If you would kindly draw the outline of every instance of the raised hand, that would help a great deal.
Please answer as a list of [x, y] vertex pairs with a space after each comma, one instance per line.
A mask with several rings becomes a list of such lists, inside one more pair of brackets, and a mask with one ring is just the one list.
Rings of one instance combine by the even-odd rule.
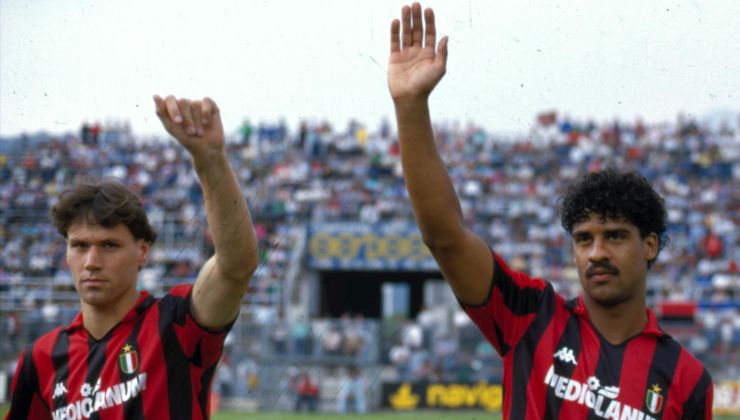
[[394, 101], [426, 99], [445, 73], [447, 56], [447, 36], [441, 39], [437, 47], [436, 42], [436, 32], [433, 9], [429, 8], [424, 10], [424, 24], [422, 24], [422, 9], [420, 3], [413, 3], [410, 7], [405, 5], [402, 9], [402, 20], [394, 19], [391, 24], [391, 50], [388, 69], [388, 83], [390, 92]]
[[156, 94], [154, 98], [156, 109], [156, 113], [166, 130], [193, 155], [200, 154], [204, 152], [224, 150], [224, 132], [219, 109], [215, 102], [207, 97], [202, 100], [191, 100], [183, 98], [178, 99], [171, 95], [163, 99]]

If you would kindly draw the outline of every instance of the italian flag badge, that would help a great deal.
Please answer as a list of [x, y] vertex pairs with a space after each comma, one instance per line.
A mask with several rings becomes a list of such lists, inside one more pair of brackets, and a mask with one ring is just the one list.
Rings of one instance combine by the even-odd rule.
[[658, 384], [654, 384], [651, 389], [647, 392], [646, 400], [647, 408], [651, 413], [656, 414], [661, 411], [664, 399], [662, 395], [660, 395], [661, 389]]
[[133, 347], [127, 344], [123, 347], [119, 357], [119, 365], [123, 373], [128, 374], [132, 374], [136, 372], [139, 366], [139, 360], [138, 353]]

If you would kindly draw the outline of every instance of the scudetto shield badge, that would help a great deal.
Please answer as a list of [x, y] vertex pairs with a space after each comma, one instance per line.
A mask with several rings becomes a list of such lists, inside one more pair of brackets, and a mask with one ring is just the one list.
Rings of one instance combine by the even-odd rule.
[[131, 374], [135, 373], [138, 369], [139, 365], [139, 360], [138, 353], [135, 348], [127, 344], [123, 347], [119, 357], [119, 365], [122, 372], [126, 374]]
[[662, 395], [660, 395], [661, 390], [658, 384], [654, 384], [651, 389], [647, 392], [646, 400], [647, 408], [651, 413], [656, 414], [661, 411], [664, 399]]

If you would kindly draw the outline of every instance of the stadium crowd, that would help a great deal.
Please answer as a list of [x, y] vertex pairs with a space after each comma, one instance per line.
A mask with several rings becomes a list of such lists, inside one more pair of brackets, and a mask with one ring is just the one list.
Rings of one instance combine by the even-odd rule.
[[[568, 243], [553, 207], [563, 189], [577, 174], [612, 164], [636, 169], [647, 177], [667, 202], [670, 241], [650, 273], [648, 301], [653, 307], [666, 302], [695, 302], [699, 307], [692, 327], [703, 333], [686, 335], [687, 346], [717, 374], [740, 377], [740, 271], [738, 267], [740, 256], [740, 124], [712, 127], [684, 117], [671, 124], [578, 121], [549, 112], [540, 115], [528, 134], [513, 137], [489, 133], [474, 124], [443, 123], [435, 127], [436, 140], [458, 191], [467, 223], [511, 263], [512, 267], [549, 280], [564, 295], [576, 296], [579, 286]], [[64, 257], [65, 243], [48, 221], [48, 211], [58, 193], [84, 178], [118, 177], [140, 194], [160, 238], [140, 279], [145, 289], [192, 280], [212, 248], [205, 231], [201, 192], [185, 151], [169, 140], [137, 140], [127, 128], [84, 130], [78, 135], [25, 137], [0, 143], [0, 298], [3, 334], [15, 338], [24, 327], [35, 326], [30, 339], [78, 311]], [[251, 284], [247, 304], [270, 309], [256, 313], [254, 321], [263, 324], [279, 322], [294, 228], [313, 222], [351, 221], [365, 224], [413, 220], [401, 174], [399, 147], [389, 122], [382, 122], [374, 132], [354, 120], [341, 130], [324, 123], [302, 123], [294, 133], [283, 123], [253, 126], [247, 122], [229, 142], [229, 156], [251, 204], [263, 262]], [[464, 319], [453, 322], [457, 331], [431, 328], [421, 315], [387, 334], [379, 358], [395, 367], [398, 378], [411, 380], [496, 379], [501, 375], [499, 358]], [[364, 320], [339, 320], [314, 340], [326, 355], [363, 357], [357, 344], [369, 341], [362, 327]], [[274, 328], [277, 353], [289, 347], [308, 352], [306, 341], [313, 333], [309, 325], [293, 325], [282, 340], [301, 340], [285, 348], [279, 341], [280, 328]], [[21, 340], [5, 340], [3, 355], [14, 355]]]

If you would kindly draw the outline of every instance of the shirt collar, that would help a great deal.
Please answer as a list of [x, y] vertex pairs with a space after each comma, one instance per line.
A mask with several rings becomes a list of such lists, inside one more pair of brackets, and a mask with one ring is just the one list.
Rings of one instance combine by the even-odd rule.
[[[655, 315], [651, 308], [646, 308], [647, 316], [648, 320], [646, 325], [642, 332], [642, 334], [660, 337], [669, 336], [665, 332], [660, 329]], [[576, 315], [588, 320], [589, 316], [584, 303], [582, 294], [577, 298], [573, 298], [565, 303], [565, 307]]]
[[[153, 299], [148, 291], [141, 291], [136, 303], [133, 308], [129, 311], [117, 325], [131, 321], [136, 318], [138, 314], [139, 314], [149, 307], [153, 303]], [[84, 326], [83, 316], [81, 310], [73, 320], [65, 329], [70, 333], [78, 329], [82, 329]]]

